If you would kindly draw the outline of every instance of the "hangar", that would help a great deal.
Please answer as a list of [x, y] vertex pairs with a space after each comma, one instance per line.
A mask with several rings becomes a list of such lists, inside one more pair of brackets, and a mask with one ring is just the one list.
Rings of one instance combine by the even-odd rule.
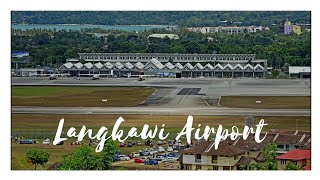
[[68, 73], [72, 76], [81, 75], [90, 75], [94, 74], [115, 75], [118, 77], [127, 77], [131, 75], [152, 75], [162, 77], [174, 77], [178, 78], [183, 77], [211, 77], [226, 78], [249, 77], [258, 77], [265, 78], [267, 71], [267, 60], [261, 60], [255, 59], [255, 54], [177, 54], [155, 53], [79, 53], [79, 60], [75, 59], [67, 59], [65, 64], [60, 67], [60, 73]]

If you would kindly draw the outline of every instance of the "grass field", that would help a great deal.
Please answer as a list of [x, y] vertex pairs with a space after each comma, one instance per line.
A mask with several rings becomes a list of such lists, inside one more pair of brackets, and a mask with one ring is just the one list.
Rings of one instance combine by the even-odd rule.
[[[96, 132], [101, 126], [105, 126], [111, 129], [119, 116], [117, 115], [52, 115], [30, 114], [12, 114], [11, 126], [12, 133], [21, 132], [28, 132], [31, 137], [33, 132], [37, 131], [44, 132], [51, 132], [55, 133], [58, 123], [61, 118], [65, 118], [64, 131], [65, 131], [72, 126], [78, 128], [82, 127], [82, 125], [92, 129]], [[166, 131], [172, 134], [166, 139], [173, 139], [182, 128], [186, 122], [186, 116], [171, 116], [149, 115], [123, 115], [124, 121], [121, 126], [126, 133], [131, 127], [137, 127], [139, 130], [145, 124], [149, 124], [151, 129], [156, 125], [160, 126], [165, 123]], [[46, 166], [47, 167], [58, 161], [61, 161], [62, 155], [72, 153], [77, 146], [70, 146], [70, 139], [62, 146], [44, 145], [40, 144], [32, 145], [25, 145], [12, 143], [12, 154], [11, 158], [12, 162], [12, 169], [33, 169], [33, 166], [26, 161], [25, 153], [28, 148], [35, 147], [48, 150], [51, 155], [50, 159]], [[311, 121], [310, 117], [259, 117], [255, 117], [255, 124], [262, 118], [264, 118], [268, 125], [264, 127], [265, 131], [272, 129], [278, 129], [295, 130], [297, 123], [298, 123], [299, 130], [307, 131], [311, 131]], [[200, 123], [203, 126], [208, 125], [216, 128], [220, 123], [225, 128], [231, 129], [232, 126], [238, 126], [240, 131], [244, 125], [246, 117], [244, 116], [194, 116], [194, 128]], [[131, 152], [146, 148], [146, 146], [135, 146], [131, 148], [119, 148], [122, 152], [122, 154], [128, 154]], [[38, 141], [42, 144], [42, 139]], [[182, 139], [183, 143], [186, 139]], [[84, 143], [88, 143], [88, 141], [84, 141]], [[137, 141], [139, 139], [133, 139]]]
[[[70, 87], [52, 86], [48, 87], [36, 86], [20, 86], [18, 87], [12, 86], [12, 106], [63, 106], [68, 107], [72, 106], [85, 107], [117, 106], [134, 106], [142, 102], [156, 90], [154, 88], [144, 87]], [[102, 99], [107, 99], [107, 102], [102, 102]]]
[[[249, 108], [257, 108], [278, 109], [311, 109], [311, 97], [309, 96], [222, 96], [220, 101], [220, 105], [223, 106], [228, 107]], [[261, 101], [261, 103], [257, 105], [256, 101]]]

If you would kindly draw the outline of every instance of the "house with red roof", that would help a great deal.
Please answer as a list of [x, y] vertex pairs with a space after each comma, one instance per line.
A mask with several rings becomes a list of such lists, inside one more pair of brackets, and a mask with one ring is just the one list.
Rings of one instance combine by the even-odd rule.
[[290, 151], [286, 153], [276, 157], [278, 168], [280, 170], [284, 170], [288, 162], [292, 162], [299, 166], [299, 170], [311, 170], [311, 150], [308, 150], [296, 149], [294, 150], [290, 150]]

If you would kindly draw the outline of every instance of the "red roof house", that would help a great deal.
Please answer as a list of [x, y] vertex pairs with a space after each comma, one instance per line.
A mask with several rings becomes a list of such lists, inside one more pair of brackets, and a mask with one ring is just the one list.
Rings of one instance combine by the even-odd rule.
[[278, 166], [278, 169], [281, 170], [285, 169], [286, 166], [289, 161], [294, 163], [297, 164], [300, 170], [310, 170], [311, 168], [311, 152], [310, 150], [294, 149], [296, 150], [292, 150], [286, 153], [276, 157], [277, 162]]

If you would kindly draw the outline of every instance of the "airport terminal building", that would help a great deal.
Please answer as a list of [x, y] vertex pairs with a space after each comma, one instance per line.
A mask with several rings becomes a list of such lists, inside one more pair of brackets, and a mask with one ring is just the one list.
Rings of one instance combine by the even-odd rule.
[[67, 73], [73, 76], [89, 76], [93, 74], [99, 74], [102, 76], [125, 77], [129, 77], [133, 75], [146, 75], [162, 77], [174, 77], [178, 78], [185, 77], [185, 78], [202, 77], [230, 78], [247, 77], [257, 77], [264, 78], [267, 73], [267, 60], [263, 60], [255, 59], [255, 54], [183, 54], [151, 53], [79, 53], [79, 59], [67, 59], [65, 64], [62, 65], [59, 69], [61, 73]]

